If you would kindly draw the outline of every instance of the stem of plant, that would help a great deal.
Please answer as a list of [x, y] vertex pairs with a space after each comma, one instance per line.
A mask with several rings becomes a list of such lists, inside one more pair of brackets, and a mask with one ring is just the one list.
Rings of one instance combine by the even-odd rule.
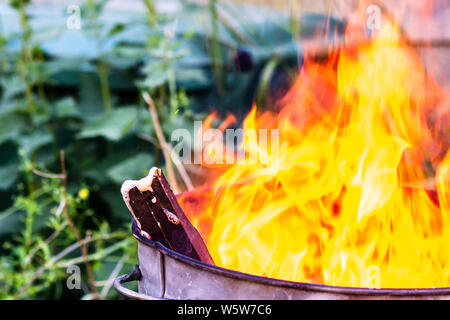
[[110, 90], [109, 86], [108, 77], [108, 66], [107, 66], [103, 56], [99, 57], [98, 67], [98, 71], [100, 79], [101, 90], [103, 103], [105, 112], [109, 112], [112, 108]]
[[147, 15], [147, 19], [149, 23], [150, 26], [153, 27], [155, 26], [157, 21], [156, 17], [156, 10], [155, 5], [153, 0], [144, 0], [144, 3], [146, 7]]
[[25, 228], [23, 235], [24, 241], [24, 245], [28, 253], [28, 251], [32, 242], [32, 237], [34, 221], [34, 217], [36, 212], [35, 197], [35, 187], [33, 181], [33, 175], [30, 169], [31, 167], [31, 160], [24, 158], [25, 164], [25, 177], [28, 194], [28, 199], [26, 207]]
[[68, 199], [67, 194], [67, 176], [65, 164], [65, 155], [64, 150], [61, 150], [60, 153], [61, 171], [62, 177], [62, 195], [63, 199], [66, 203], [63, 210], [67, 221], [75, 236], [78, 242], [82, 255], [88, 276], [88, 280], [94, 300], [98, 298], [96, 284], [95, 286], [95, 281], [90, 263], [88, 259], [88, 250], [87, 245], [88, 244], [84, 243], [78, 230], [70, 216]]
[[[29, 281], [11, 298], [16, 299], [21, 297], [36, 280], [47, 270], [55, 266], [57, 262], [75, 250], [80, 247], [80, 241], [78, 241], [76, 243], [66, 248], [50, 259], [47, 263], [36, 270]], [[113, 234], [109, 234], [101, 237], [94, 237], [88, 236], [81, 240], [81, 245], [86, 245], [91, 242], [95, 241], [104, 240], [110, 240], [117, 237]], [[75, 261], [72, 260], [66, 263], [66, 267]], [[83, 261], [86, 261], [86, 257], [82, 257]], [[117, 247], [117, 243], [112, 246]], [[89, 255], [87, 259], [89, 262]], [[96, 288], [96, 285], [94, 280], [94, 284]], [[124, 235], [120, 235], [121, 238]]]
[[32, 54], [30, 49], [30, 45], [31, 31], [25, 9], [25, 4], [21, 3], [18, 10], [19, 14], [22, 34], [22, 53], [19, 59], [20, 62], [18, 67], [26, 86], [25, 90], [29, 111], [31, 115], [35, 110], [35, 102], [33, 97], [32, 86], [29, 73], [27, 68], [33, 63], [32, 58]]

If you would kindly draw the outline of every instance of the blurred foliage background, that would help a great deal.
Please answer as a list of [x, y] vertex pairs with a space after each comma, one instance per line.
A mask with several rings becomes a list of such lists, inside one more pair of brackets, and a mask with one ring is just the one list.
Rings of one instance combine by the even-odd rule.
[[[221, 114], [234, 113], [241, 119], [255, 100], [260, 108], [274, 100], [288, 87], [302, 62], [300, 39], [308, 39], [331, 28], [343, 31], [342, 22], [316, 14], [301, 16], [286, 14], [267, 8], [212, 0], [198, 2], [141, 0], [138, 12], [124, 12], [106, 8], [108, 0], [86, 0], [70, 10], [68, 5], [38, 4], [25, 0], [10, 0], [0, 6], [0, 299], [65, 299], [120, 298], [112, 288], [112, 281], [118, 275], [132, 270], [137, 262], [136, 243], [130, 232], [130, 217], [119, 192], [121, 183], [126, 179], [143, 177], [153, 165], [166, 169], [150, 116], [142, 97], [142, 92], [149, 92], [153, 98], [164, 133], [169, 141], [172, 130], [182, 127], [193, 131], [193, 120], [201, 120], [214, 109]], [[71, 275], [69, 268], [75, 265], [81, 268], [81, 290], [68, 290], [67, 282]], [[79, 19], [81, 24], [79, 29], [73, 19]], [[180, 179], [181, 190], [187, 188]]]

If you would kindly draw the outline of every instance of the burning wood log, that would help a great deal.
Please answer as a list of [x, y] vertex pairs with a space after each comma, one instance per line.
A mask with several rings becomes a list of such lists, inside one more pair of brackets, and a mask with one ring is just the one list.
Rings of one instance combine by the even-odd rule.
[[179, 205], [165, 177], [159, 168], [153, 167], [147, 176], [139, 180], [128, 180], [123, 183], [121, 190], [122, 195], [125, 202], [136, 222], [140, 230], [142, 235], [167, 247], [177, 252], [190, 257], [207, 263], [214, 264], [207, 248], [200, 234], [190, 222]]

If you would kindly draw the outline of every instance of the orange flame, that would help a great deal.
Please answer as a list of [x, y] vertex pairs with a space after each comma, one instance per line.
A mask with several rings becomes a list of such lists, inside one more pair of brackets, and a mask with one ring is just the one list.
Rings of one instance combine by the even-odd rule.
[[[267, 112], [258, 115], [255, 107], [243, 123], [244, 130], [259, 128], [280, 128], [279, 152], [276, 157], [261, 149], [256, 138], [246, 141], [248, 147], [265, 156], [266, 164], [246, 162], [235, 164], [219, 177], [212, 190], [195, 193], [180, 199], [182, 205], [204, 237], [214, 260], [220, 266], [248, 273], [295, 281], [354, 287], [421, 288], [450, 286], [450, 152], [448, 142], [449, 128], [443, 120], [448, 114], [448, 109], [442, 109], [444, 93], [428, 76], [417, 54], [401, 42], [397, 28], [386, 24], [372, 40], [352, 49], [343, 48], [336, 61], [332, 60], [324, 66], [307, 60], [297, 81], [283, 100], [279, 114]], [[439, 114], [439, 119], [430, 119]], [[372, 278], [377, 273], [377, 282]]]
[[196, 139], [201, 140], [203, 145], [201, 150], [202, 156], [202, 166], [214, 167], [218, 166], [221, 167], [226, 164], [226, 160], [227, 154], [223, 152], [224, 148], [222, 138], [222, 134], [229, 126], [233, 124], [237, 121], [234, 115], [228, 114], [226, 118], [220, 124], [216, 131], [219, 135], [204, 136], [204, 132], [208, 130], [213, 128], [213, 122], [220, 119], [219, 118], [216, 112], [212, 112], [203, 122], [199, 132], [195, 133], [197, 134]]

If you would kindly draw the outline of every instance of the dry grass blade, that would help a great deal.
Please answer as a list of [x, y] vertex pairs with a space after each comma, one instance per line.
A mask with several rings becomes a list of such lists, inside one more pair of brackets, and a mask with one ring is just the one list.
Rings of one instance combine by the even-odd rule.
[[148, 93], [144, 92], [142, 96], [145, 102], [147, 103], [152, 120], [157, 137], [162, 150], [166, 165], [168, 176], [169, 181], [175, 193], [179, 193], [180, 189], [176, 180], [176, 178], [170, 155], [170, 147], [166, 141], [159, 121], [157, 112], [153, 101]]

